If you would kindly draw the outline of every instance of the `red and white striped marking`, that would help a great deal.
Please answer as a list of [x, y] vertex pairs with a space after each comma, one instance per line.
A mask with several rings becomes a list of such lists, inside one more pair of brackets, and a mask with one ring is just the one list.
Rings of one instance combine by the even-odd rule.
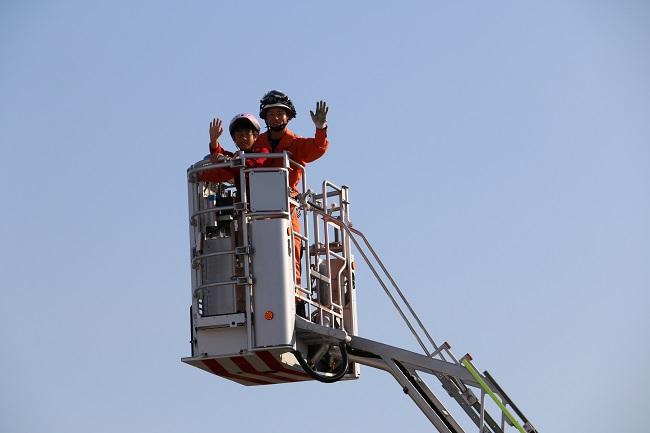
[[282, 352], [260, 351], [242, 355], [205, 359], [193, 359], [188, 363], [219, 376], [232, 380], [243, 385], [250, 386], [274, 384], [312, 380], [314, 380], [304, 372], [301, 367], [284, 363], [279, 359]]

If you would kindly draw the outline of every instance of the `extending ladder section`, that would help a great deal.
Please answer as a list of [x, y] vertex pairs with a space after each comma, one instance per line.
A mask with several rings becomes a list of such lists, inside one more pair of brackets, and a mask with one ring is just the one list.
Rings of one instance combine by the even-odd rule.
[[[460, 433], [465, 431], [418, 374], [425, 373], [435, 376], [445, 390], [477, 426], [480, 433], [504, 433], [507, 426], [511, 426], [521, 433], [538, 433], [532, 424], [488, 372], [479, 373], [468, 354], [459, 359], [452, 353], [450, 345], [446, 342], [440, 345], [435, 342], [397, 284], [364, 234], [352, 226], [351, 222], [331, 217], [319, 204], [309, 203], [309, 195], [305, 195], [302, 206], [319, 215], [328, 223], [339, 227], [356, 248], [424, 352], [420, 354], [353, 335], [347, 337], [349, 358], [354, 362], [383, 370], [391, 374], [402, 387], [403, 391], [408, 395], [440, 433]], [[497, 415], [489, 414], [486, 408], [486, 395], [492, 399], [501, 412]]]

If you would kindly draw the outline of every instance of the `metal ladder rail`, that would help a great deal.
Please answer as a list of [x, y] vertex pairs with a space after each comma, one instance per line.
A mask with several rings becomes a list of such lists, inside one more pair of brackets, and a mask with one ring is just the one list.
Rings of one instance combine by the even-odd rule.
[[[313, 226], [315, 251], [313, 253], [315, 257], [314, 268], [319, 269], [316, 271], [310, 269], [310, 275], [317, 278], [319, 281], [317, 291], [321, 322], [323, 317], [323, 310], [331, 314], [333, 309], [339, 309], [340, 313], [333, 314], [343, 322], [343, 307], [342, 274], [350, 265], [351, 261], [345, 249], [337, 253], [331, 251], [328, 221], [319, 213], [313, 213]], [[329, 214], [334, 210], [327, 207], [327, 197], [338, 197], [341, 202], [341, 189], [327, 181], [323, 181], [323, 194], [314, 194], [311, 190], [309, 193], [318, 204], [312, 202], [310, 206], [318, 206], [319, 210], [323, 211], [335, 219], [339, 219]], [[336, 276], [333, 276], [331, 260], [333, 258], [339, 259], [345, 263]], [[330, 309], [324, 308], [320, 300], [324, 297], [329, 299], [331, 304]], [[335, 281], [338, 287], [336, 300], [333, 291], [333, 285]], [[337, 192], [327, 192], [326, 185], [331, 185]], [[321, 259], [326, 271], [321, 273], [319, 263]], [[321, 231], [322, 230], [323, 239], [321, 243]], [[337, 211], [341, 214], [340, 205]], [[335, 240], [337, 234], [335, 231]]]
[[[333, 218], [323, 209], [317, 204], [311, 203], [307, 203], [309, 206], [309, 210], [322, 216], [325, 221], [329, 221], [343, 229], [354, 244], [389, 298], [409, 329], [412, 333], [425, 353], [432, 358], [438, 356], [444, 361], [446, 361], [443, 352], [447, 354], [455, 364], [460, 365], [460, 363], [450, 350], [450, 345], [446, 342], [439, 346], [435, 342], [428, 332], [415, 312], [406, 299], [403, 293], [386, 268], [381, 260], [376, 253], [363, 233], [347, 224], [337, 219]], [[391, 283], [398, 293], [400, 297], [416, 320], [419, 326], [435, 350], [430, 352], [412, 325], [380, 276], [357, 240], [355, 234], [361, 237], [375, 259], [380, 265], [384, 273], [389, 279]], [[455, 384], [465, 392], [470, 391], [466, 389], [462, 383]]]
[[[403, 303], [404, 303], [422, 331], [434, 349], [433, 353], [439, 353], [444, 361], [444, 356], [442, 352], [444, 349], [437, 345], [408, 301], [388, 270], [387, 269], [364, 234], [358, 230], [349, 226], [349, 230], [353, 233], [362, 238], [364, 242], [376, 261], [395, 289]], [[428, 352], [427, 354], [431, 356]]]
[[[480, 386], [467, 369], [452, 362], [440, 360], [385, 344], [355, 336], [350, 336], [349, 351], [350, 360], [361, 364], [386, 371], [391, 374], [402, 387], [403, 392], [408, 395], [439, 432], [445, 432], [460, 433], [464, 431], [453, 417], [418, 374], [418, 371], [431, 374], [440, 380], [443, 384], [444, 389], [448, 390], [451, 377], [473, 386]], [[469, 405], [457, 391], [457, 397], [452, 396], [476, 424], [480, 426], [480, 403]], [[488, 414], [484, 413], [485, 424], [483, 423], [482, 433], [504, 433], [498, 425]], [[479, 411], [474, 411], [477, 404], [479, 405]]]
[[[330, 309], [325, 308], [317, 301], [316, 309], [332, 313], [331, 308], [338, 308], [341, 312], [336, 314], [343, 324], [344, 298], [344, 275], [347, 281], [353, 281], [353, 265], [350, 253], [350, 246], [347, 240], [348, 234], [344, 232], [340, 226], [335, 223], [333, 232], [334, 240], [339, 246], [340, 250], [336, 252], [332, 250], [332, 246], [329, 231], [332, 221], [344, 222], [348, 220], [346, 202], [344, 197], [347, 186], [339, 187], [327, 180], [322, 183], [322, 193], [316, 193], [311, 190], [299, 195], [299, 202], [305, 216], [315, 209], [321, 212], [312, 212], [313, 222], [313, 245], [315, 249], [311, 252], [314, 256], [314, 263], [309, 265], [310, 269], [310, 275], [318, 280], [320, 284], [325, 283], [325, 297], [329, 297], [332, 305]], [[334, 274], [331, 259], [337, 259], [345, 264]], [[325, 267], [324, 272], [312, 270], [312, 264], [315, 270], [318, 263]], [[333, 283], [338, 285], [337, 296], [334, 296]], [[334, 198], [333, 202], [328, 202], [328, 198]], [[323, 218], [324, 212], [329, 218]], [[319, 293], [323, 288], [322, 286], [318, 288]], [[323, 238], [321, 243], [321, 230]], [[303, 190], [307, 187], [303, 184]]]
[[537, 433], [536, 429], [523, 413], [490, 374], [487, 370], [484, 370], [483, 374], [486, 379], [487, 384], [493, 388], [498, 395], [502, 398], [503, 403], [506, 407], [509, 405], [524, 423], [523, 427], [527, 432], [532, 433]]
[[[340, 226], [328, 223], [328, 221], [324, 220], [324, 230], [326, 235], [325, 244], [328, 272], [332, 273], [331, 266], [331, 258], [335, 258], [339, 260], [343, 260], [343, 264], [338, 270], [336, 276], [337, 288], [337, 301], [341, 306], [342, 312], [344, 309], [344, 305], [351, 300], [352, 293], [348, 293], [346, 302], [345, 285], [347, 284], [350, 290], [352, 290], [354, 278], [353, 272], [354, 266], [350, 241], [348, 240], [349, 236]], [[319, 195], [325, 212], [333, 218], [345, 224], [349, 219], [349, 211], [347, 197], [348, 190], [346, 186], [339, 186], [328, 180], [322, 181], [322, 194], [312, 196], [318, 200]], [[334, 240], [340, 251], [335, 253], [331, 250], [332, 245], [329, 241], [329, 231], [331, 227]], [[356, 318], [350, 317], [355, 322], [351, 329], [352, 333], [356, 333]], [[334, 294], [329, 294], [333, 298]]]
[[483, 400], [478, 400], [472, 393], [468, 401], [455, 386], [455, 380], [477, 388], [481, 386], [468, 369], [463, 366], [447, 361], [443, 361], [420, 354], [356, 336], [350, 336], [350, 359], [361, 364], [389, 372], [403, 388], [404, 392], [408, 395], [440, 432], [446, 432], [449, 428], [447, 421], [441, 426], [441, 417], [450, 422], [453, 418], [416, 372], [420, 371], [434, 375], [477, 426], [482, 433], [503, 433], [504, 431], [484, 408]]
[[[461, 359], [462, 364], [470, 373], [480, 385], [482, 393], [481, 392], [482, 402], [486, 393], [502, 411], [502, 425], [505, 429], [505, 418], [507, 418], [509, 424], [513, 426], [521, 433], [538, 433], [535, 428], [494, 381], [489, 374], [482, 377], [471, 361], [472, 357], [468, 354]], [[510, 412], [505, 405], [509, 404], [515, 411], [522, 421], [524, 421], [523, 426]], [[493, 388], [495, 384], [500, 393], [498, 393]]]
[[[461, 366], [460, 362], [453, 354], [448, 343], [438, 346], [431, 337], [395, 282], [392, 278], [363, 233], [330, 216], [325, 212], [312, 206], [310, 210], [321, 215], [325, 219], [341, 227], [346, 231], [372, 272], [426, 354], [433, 360], [435, 355], [439, 355], [442, 360], [446, 362], [443, 351], [449, 355], [454, 365]], [[496, 433], [500, 433], [504, 431], [491, 416], [485, 412], [483, 401], [474, 394], [465, 381], [458, 377], [449, 377], [439, 374], [435, 374], [451, 397], [455, 400], [472, 420], [478, 426]], [[435, 349], [434, 353], [429, 352], [418, 334], [391, 293], [355, 237], [355, 234], [361, 237], [373, 256], [381, 266], [383, 271], [389, 278], [402, 299], [409, 308], [409, 312], [416, 317], [417, 322]], [[472, 385], [479, 387], [474, 380]]]
[[[302, 171], [300, 185], [302, 192], [298, 191], [298, 196], [289, 199], [290, 203], [303, 209], [302, 216], [302, 229], [305, 234], [304, 236], [297, 232], [291, 231], [292, 243], [295, 239], [299, 239], [304, 249], [304, 268], [307, 272], [307, 277], [304, 279], [307, 287], [302, 287], [296, 284], [295, 275], [295, 260], [292, 248], [292, 260], [294, 276], [294, 286], [296, 291], [301, 294], [300, 298], [308, 304], [314, 309], [319, 311], [319, 321], [322, 326], [323, 324], [324, 313], [332, 314], [333, 319], [336, 317], [343, 321], [342, 313], [336, 313], [333, 309], [333, 307], [338, 307], [342, 310], [342, 305], [332, 305], [331, 309], [321, 306], [320, 299], [317, 303], [310, 298], [315, 289], [312, 283], [312, 277], [320, 284], [324, 283], [329, 285], [331, 299], [331, 268], [328, 257], [327, 262], [328, 276], [324, 275], [317, 271], [318, 256], [314, 254], [314, 269], [311, 265], [311, 261], [312, 255], [309, 236], [310, 227], [310, 223], [307, 210], [304, 199], [305, 195], [314, 194], [308, 189], [307, 182], [307, 172], [304, 165], [290, 158], [288, 151], [283, 151], [282, 154], [275, 154], [283, 159], [284, 166], [291, 169], [297, 169]], [[316, 214], [313, 214], [312, 228], [314, 235], [314, 245], [317, 249], [320, 243], [319, 224], [317, 220]], [[329, 245], [326, 245], [326, 256], [329, 256]], [[273, 154], [261, 154], [266, 157]]]
[[467, 385], [477, 387], [477, 384], [469, 384], [458, 378], [436, 374], [443, 387], [447, 392], [461, 407], [464, 411], [476, 425], [480, 429], [486, 422], [493, 432], [505, 432], [505, 427], [503, 421], [506, 417], [502, 413], [502, 423], [500, 428], [495, 419], [489, 413], [485, 412], [483, 399], [477, 398], [473, 391]]
[[[483, 408], [483, 397], [480, 401], [471, 395], [471, 399], [466, 402], [465, 397], [455, 385], [455, 380], [473, 387], [482, 386], [474, 377], [472, 372], [462, 365], [429, 357], [425, 355], [349, 334], [344, 331], [325, 330], [309, 321], [297, 319], [296, 326], [314, 338], [323, 344], [340, 343], [347, 343], [349, 360], [353, 362], [388, 372], [400, 385], [404, 393], [408, 395], [439, 432], [450, 433], [465, 433], [442, 403], [419, 376], [418, 372], [435, 375], [454, 399], [480, 428], [480, 433], [503, 433], [504, 431]], [[537, 433], [532, 430], [524, 433]], [[479, 376], [480, 381], [485, 379]]]
[[[385, 266], [364, 234], [351, 226], [346, 212], [347, 198], [342, 197], [346, 187], [338, 187], [328, 181], [324, 181], [322, 194], [314, 195], [314, 200], [322, 199], [322, 205], [321, 210], [329, 213], [327, 206], [327, 197], [336, 193], [328, 193], [326, 187], [328, 185], [340, 194], [341, 204], [340, 210], [346, 215], [342, 218], [344, 224], [353, 233], [361, 237], [374, 258], [388, 278], [402, 300], [435, 350], [428, 356], [433, 357], [438, 356], [446, 362], [443, 351], [447, 353], [453, 362], [457, 365], [461, 365], [459, 361], [450, 350], [450, 345], [446, 342], [438, 346], [428, 332]], [[503, 427], [499, 428], [497, 424], [489, 415], [485, 414], [479, 401], [470, 389], [459, 379], [450, 377], [440, 374], [435, 374], [449, 395], [454, 398], [470, 418], [479, 426], [487, 422], [492, 430], [496, 432], [503, 431]], [[416, 381], [420, 380], [414, 369], [406, 369], [400, 367], [406, 377]], [[425, 399], [434, 401], [435, 396], [425, 396]], [[352, 233], [346, 233], [349, 238], [353, 238]], [[358, 243], [355, 243], [357, 249], [361, 252]], [[364, 257], [368, 265], [372, 268], [366, 257]], [[429, 391], [426, 387], [423, 392]]]
[[[343, 224], [336, 224], [344, 229], [359, 251], [395, 307], [426, 354], [430, 356], [439, 356], [442, 360], [446, 360], [443, 352], [446, 352], [454, 362], [458, 363], [457, 359], [451, 353], [446, 345], [438, 346], [431, 336], [397, 284], [377, 254], [365, 235], [360, 231], [343, 222]], [[431, 352], [423, 342], [424, 338], [420, 336], [407, 318], [403, 311], [378, 274], [365, 253], [356, 239], [354, 234], [360, 237], [383, 272], [388, 279], [402, 301], [424, 335], [433, 348]], [[325, 206], [327, 194], [325, 188], [326, 185], [330, 185], [340, 191], [342, 190], [328, 181], [323, 181], [323, 203]], [[322, 210], [327, 214], [327, 209]]]
[[[446, 341], [441, 345], [437, 345], [395, 281], [364, 234], [360, 231], [352, 227], [351, 225], [334, 218], [327, 214], [326, 210], [313, 203], [308, 203], [310, 206], [310, 210], [342, 228], [353, 242], [378, 281], [408, 327], [426, 354], [431, 357], [437, 356], [446, 361], [444, 354], [446, 353], [453, 362], [460, 366], [460, 362], [451, 351], [451, 347]], [[356, 239], [354, 235], [361, 237], [364, 243], [391, 283], [397, 292], [399, 297], [406, 306], [429, 342], [433, 345], [434, 351], [430, 352], [412, 325], [409, 321], [393, 295], [392, 295]], [[456, 384], [462, 388], [462, 384]]]
[[409, 312], [414, 315], [418, 324], [424, 331], [426, 338], [434, 348], [433, 352], [424, 344], [423, 339], [419, 334], [393, 295], [357, 239], [355, 235], [360, 236], [368, 247], [369, 243], [363, 234], [359, 231], [350, 227], [341, 221], [332, 217], [326, 212], [319, 210], [317, 205], [315, 206], [311, 203], [309, 203], [311, 211], [320, 215], [327, 221], [339, 226], [347, 233], [373, 274], [413, 335], [424, 352], [429, 356], [437, 353], [444, 359], [441, 348], [436, 344], [428, 333], [401, 291], [388, 272], [385, 267], [371, 247], [369, 249], [374, 257], [380, 265], [385, 274], [388, 275], [392, 285], [397, 291], [401, 300], [406, 304]]
[[[489, 427], [493, 433], [502, 433], [503, 431], [491, 415], [485, 412], [483, 399], [479, 400], [462, 379], [435, 374], [451, 397], [454, 398], [461, 407], [477, 426], [484, 431]], [[389, 273], [363, 233], [355, 229], [350, 227], [349, 231], [361, 237], [375, 259], [391, 282], [405, 304], [435, 349], [434, 354], [440, 354], [442, 360], [446, 360], [441, 352], [446, 352], [457, 366], [462, 363], [451, 353], [449, 343], [437, 346], [420, 320]], [[360, 253], [365, 257], [354, 237], [350, 236]], [[428, 356], [433, 357], [433, 355], [428, 353], [423, 346]], [[375, 271], [373, 271], [378, 280], [380, 280]], [[366, 260], [367, 264], [372, 268], [372, 265]], [[422, 346], [421, 340], [416, 336], [421, 345]], [[412, 326], [408, 327], [414, 332]], [[393, 300], [392, 296], [389, 293], [389, 297]], [[407, 319], [402, 315], [405, 321]]]
[[[417, 353], [349, 334], [344, 331], [328, 331], [306, 320], [297, 319], [296, 326], [304, 333], [309, 334], [311, 338], [324, 344], [339, 343], [347, 343], [347, 350], [350, 361], [388, 372], [400, 385], [404, 393], [408, 395], [439, 432], [448, 433], [464, 433], [463, 429], [456, 422], [441, 402], [418, 375], [418, 371], [432, 374], [440, 378], [447, 378], [452, 377], [464, 380], [473, 385], [478, 386], [471, 375], [465, 368], [454, 363], [433, 358]], [[485, 428], [483, 433], [494, 433]]]

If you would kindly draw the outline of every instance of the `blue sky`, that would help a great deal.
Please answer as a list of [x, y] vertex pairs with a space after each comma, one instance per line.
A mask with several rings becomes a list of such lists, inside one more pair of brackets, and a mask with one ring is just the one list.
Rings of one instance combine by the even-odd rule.
[[[542, 432], [642, 431], [645, 403], [643, 391], [650, 386], [650, 149], [650, 8], [645, 1], [445, 2], [437, 1], [371, 2], [137, 2], [25, 1], [0, 4], [0, 193], [3, 199], [0, 230], [0, 430], [4, 432], [175, 432], [307, 428], [314, 433], [331, 431], [334, 424], [353, 431], [433, 431], [431, 426], [388, 374], [365, 368], [359, 381], [329, 385], [313, 383], [246, 388], [182, 364], [179, 359], [189, 353], [187, 309], [190, 303], [185, 168], [207, 153], [209, 119], [257, 109], [260, 96], [274, 87], [288, 92], [299, 111], [290, 128], [303, 136], [314, 133], [308, 112], [320, 98], [329, 103], [329, 152], [309, 168], [313, 186], [325, 178], [351, 186], [352, 220], [372, 240], [437, 341], [449, 341], [458, 355], [471, 352], [479, 368], [490, 370]], [[415, 343], [368, 272], [360, 270], [358, 288], [360, 335], [414, 350]]]

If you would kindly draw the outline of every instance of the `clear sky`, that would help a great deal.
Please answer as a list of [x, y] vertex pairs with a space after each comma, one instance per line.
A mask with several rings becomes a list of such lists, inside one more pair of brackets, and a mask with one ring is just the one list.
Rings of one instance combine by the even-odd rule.
[[[180, 358], [188, 355], [190, 286], [185, 169], [207, 153], [209, 119], [257, 109], [260, 97], [271, 88], [285, 90], [300, 112], [290, 127], [300, 135], [314, 134], [309, 112], [320, 98], [328, 101], [330, 149], [308, 172], [314, 186], [325, 178], [351, 186], [352, 221], [371, 238], [437, 341], [449, 341], [457, 354], [472, 353], [478, 367], [492, 372], [542, 433], [645, 431], [650, 377], [650, 6], [647, 1], [428, 1], [389, 2], [5, 1], [0, 4], [0, 361], [0, 431], [10, 433], [90, 432], [287, 431], [429, 432], [433, 428], [388, 374], [364, 368], [359, 381], [329, 385], [309, 383], [247, 388], [182, 364]], [[415, 343], [368, 272], [360, 271], [358, 285], [360, 335], [413, 350]]]

